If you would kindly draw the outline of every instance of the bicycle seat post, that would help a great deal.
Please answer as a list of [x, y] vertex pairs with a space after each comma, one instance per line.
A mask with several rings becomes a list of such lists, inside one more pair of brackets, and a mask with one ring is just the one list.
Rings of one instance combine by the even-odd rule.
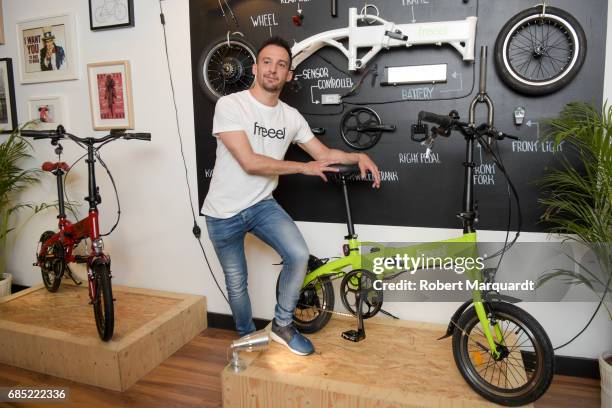
[[346, 239], [352, 239], [356, 237], [354, 227], [350, 205], [349, 198], [346, 176], [343, 174], [341, 174], [340, 177], [343, 193], [345, 207], [347, 218], [347, 222], [348, 234]]
[[58, 208], [59, 212], [57, 218], [63, 221], [66, 219], [65, 204], [64, 194], [63, 181], [63, 177], [65, 173], [58, 165], [58, 168], [52, 172], [56, 177], [56, 181], [58, 196]]

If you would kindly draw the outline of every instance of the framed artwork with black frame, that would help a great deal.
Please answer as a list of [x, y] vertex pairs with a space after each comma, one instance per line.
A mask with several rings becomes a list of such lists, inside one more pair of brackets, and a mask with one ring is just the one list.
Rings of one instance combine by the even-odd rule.
[[10, 133], [17, 128], [17, 113], [15, 100], [14, 77], [13, 79], [12, 58], [0, 58], [0, 133]]
[[134, 26], [134, 9], [133, 0], [89, 0], [89, 7], [90, 27], [91, 31], [119, 28]]

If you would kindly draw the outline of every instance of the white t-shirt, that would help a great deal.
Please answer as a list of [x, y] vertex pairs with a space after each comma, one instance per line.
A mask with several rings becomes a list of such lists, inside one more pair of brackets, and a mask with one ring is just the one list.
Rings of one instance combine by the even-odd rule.
[[278, 176], [250, 175], [243, 170], [239, 163], [218, 137], [219, 133], [234, 131], [244, 131], [254, 152], [279, 160], [283, 159], [290, 143], [305, 143], [314, 137], [308, 124], [301, 114], [294, 108], [279, 100], [278, 104], [273, 107], [262, 104], [253, 97], [248, 89], [246, 90], [221, 97], [217, 102], [213, 121], [213, 136], [217, 137], [216, 161], [209, 189], [202, 208], [202, 214], [218, 218], [228, 218], [253, 205], [271, 196], [278, 183]]

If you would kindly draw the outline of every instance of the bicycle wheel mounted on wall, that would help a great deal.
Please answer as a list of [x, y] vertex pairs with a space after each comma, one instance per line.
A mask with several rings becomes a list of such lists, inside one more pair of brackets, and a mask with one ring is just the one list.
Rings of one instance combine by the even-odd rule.
[[197, 71], [197, 79], [200, 87], [205, 96], [214, 102], [222, 96], [250, 88], [254, 80], [252, 68], [256, 58], [253, 46], [246, 41], [235, 36], [223, 36], [210, 43], [202, 52], [198, 62]]
[[565, 11], [554, 7], [546, 7], [544, 15], [542, 4], [516, 14], [505, 24], [499, 33], [495, 43], [494, 59], [497, 72], [506, 85], [520, 93], [533, 96], [550, 94], [559, 90], [571, 82], [580, 70], [585, 60], [587, 45], [586, 36], [581, 26], [575, 18]]

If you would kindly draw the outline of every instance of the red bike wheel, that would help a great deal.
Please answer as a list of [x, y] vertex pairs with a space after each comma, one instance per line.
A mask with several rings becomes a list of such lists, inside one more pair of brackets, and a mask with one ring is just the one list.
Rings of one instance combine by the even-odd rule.
[[[55, 242], [54, 244], [49, 246], [44, 254], [38, 254], [38, 264], [40, 267], [42, 278], [45, 288], [50, 292], [56, 292], [61, 284], [61, 280], [65, 271], [66, 267], [64, 259], [64, 250], [62, 244], [59, 242]], [[40, 237], [39, 242], [42, 244], [55, 234], [53, 231], [46, 231]]]

